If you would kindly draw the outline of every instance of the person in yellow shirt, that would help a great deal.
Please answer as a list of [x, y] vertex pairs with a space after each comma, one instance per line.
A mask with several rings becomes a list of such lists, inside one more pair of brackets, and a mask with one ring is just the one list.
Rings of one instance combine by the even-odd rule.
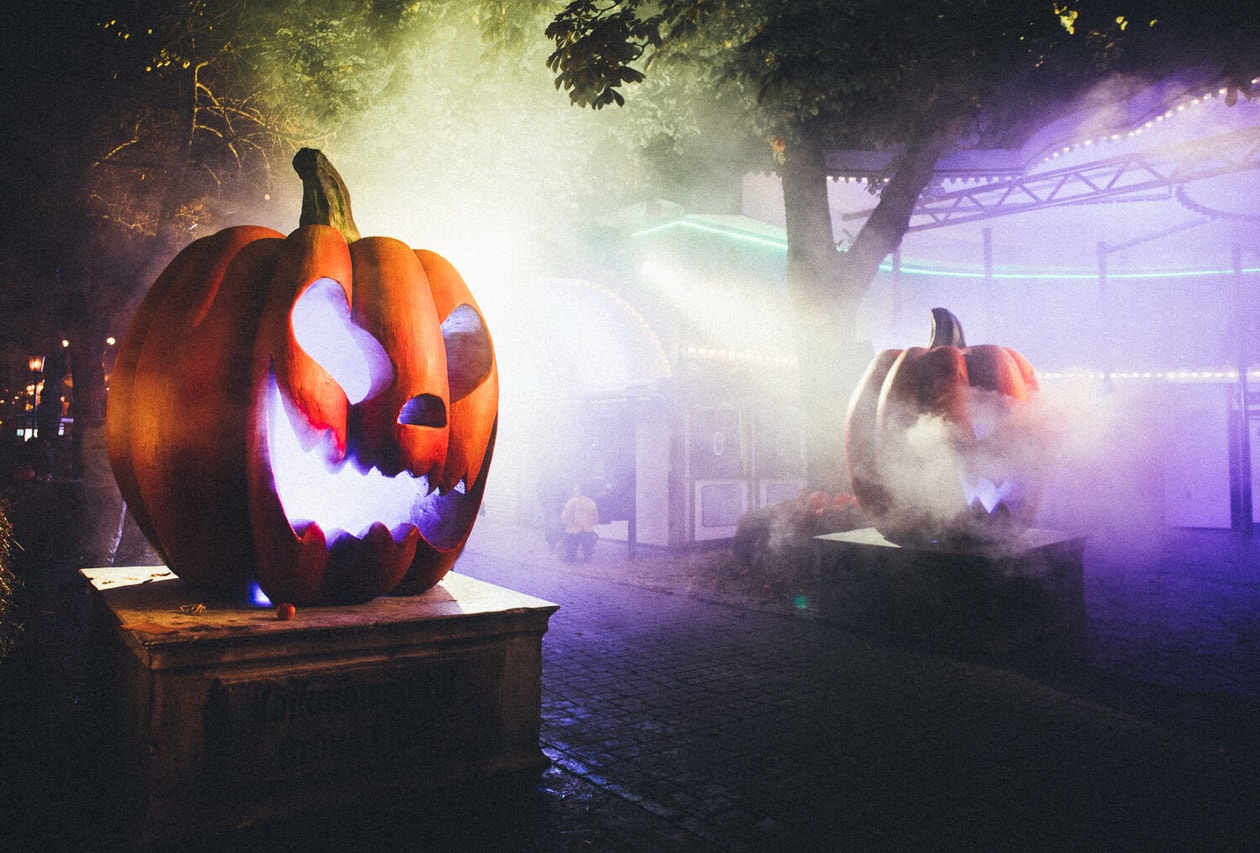
[[583, 561], [591, 561], [597, 537], [594, 528], [599, 522], [598, 508], [592, 499], [584, 495], [580, 487], [575, 486], [561, 513], [561, 520], [564, 526], [564, 544], [563, 559], [570, 562], [575, 559], [579, 548], [581, 549]]

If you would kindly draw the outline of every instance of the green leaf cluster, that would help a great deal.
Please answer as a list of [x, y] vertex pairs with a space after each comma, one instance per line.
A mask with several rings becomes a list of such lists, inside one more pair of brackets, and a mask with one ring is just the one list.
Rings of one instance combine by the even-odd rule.
[[259, 41], [249, 57], [250, 75], [273, 106], [295, 105], [312, 126], [337, 125], [383, 95], [395, 73], [395, 38], [421, 15], [421, 3], [390, 0], [383, 2], [348, 2], [344, 0], [290, 0], [273, 8], [253, 10], [251, 28], [268, 36]]
[[625, 91], [662, 65], [686, 66], [707, 81], [728, 85], [748, 100], [767, 132], [793, 138], [806, 129], [831, 147], [878, 147], [899, 144], [949, 123], [999, 143], [1026, 128], [1034, 113], [1057, 108], [1109, 75], [1158, 75], [1187, 66], [1213, 61], [1240, 79], [1255, 71], [1256, 18], [1233, 0], [1209, 10], [1172, 2], [1125, 0], [909, 0], [893, 5], [877, 0], [576, 0], [559, 12], [545, 33], [555, 46], [547, 64], [573, 103], [596, 108], [625, 102]]
[[605, 4], [582, 0], [575, 0], [545, 30], [546, 37], [556, 42], [556, 51], [547, 59], [547, 67], [557, 73], [555, 86], [569, 90], [572, 103], [599, 109], [610, 104], [624, 105], [625, 100], [619, 89], [622, 85], [643, 82], [644, 74], [633, 66], [648, 50], [661, 47], [664, 15], [640, 16], [638, 2]]

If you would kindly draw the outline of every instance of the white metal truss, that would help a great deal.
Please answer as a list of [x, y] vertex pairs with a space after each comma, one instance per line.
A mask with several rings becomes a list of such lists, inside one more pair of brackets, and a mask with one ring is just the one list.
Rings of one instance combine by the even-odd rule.
[[[1199, 180], [1260, 169], [1260, 128], [1252, 127], [1186, 143], [1129, 153], [1120, 156], [1056, 170], [1011, 177], [947, 192], [923, 195], [913, 214], [908, 232], [928, 230], [1052, 207], [1116, 198], [1157, 189], [1174, 188]], [[870, 211], [844, 218], [865, 217]]]

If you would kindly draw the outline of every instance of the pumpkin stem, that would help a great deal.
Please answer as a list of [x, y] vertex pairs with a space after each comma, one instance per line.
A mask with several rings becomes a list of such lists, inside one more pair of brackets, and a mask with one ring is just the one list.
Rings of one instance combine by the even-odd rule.
[[360, 239], [360, 234], [352, 218], [349, 193], [341, 177], [323, 153], [317, 149], [301, 148], [291, 163], [303, 183], [303, 198], [299, 224], [303, 226], [316, 224], [334, 226], [342, 235], [348, 244]]
[[962, 348], [966, 346], [962, 327], [960, 322], [949, 310], [939, 307], [931, 309], [932, 317], [932, 328], [929, 348], [950, 346]]

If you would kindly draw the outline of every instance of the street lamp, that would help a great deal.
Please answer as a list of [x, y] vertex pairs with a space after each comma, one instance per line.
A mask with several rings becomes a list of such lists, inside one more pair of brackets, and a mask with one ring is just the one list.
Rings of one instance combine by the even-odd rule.
[[[45, 363], [44, 357], [39, 355], [33, 355], [28, 360], [28, 366], [32, 375], [31, 392], [33, 399], [33, 410], [32, 417], [37, 421], [39, 409], [41, 384], [40, 374], [43, 372]], [[27, 435], [34, 435], [33, 431]]]

